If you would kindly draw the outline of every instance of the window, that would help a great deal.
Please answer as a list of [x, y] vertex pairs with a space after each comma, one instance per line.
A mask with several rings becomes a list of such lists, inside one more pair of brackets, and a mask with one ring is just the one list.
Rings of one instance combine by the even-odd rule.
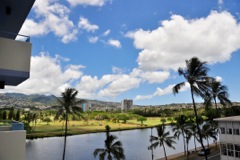
[[220, 130], [221, 130], [221, 134], [225, 134], [225, 128], [221, 127]]
[[240, 158], [240, 145], [235, 144], [235, 157], [236, 157]]
[[233, 144], [229, 144], [228, 142], [227, 146], [227, 150], [228, 156], [234, 156], [234, 151]]
[[234, 136], [235, 135], [239, 135], [239, 129], [233, 129]]
[[232, 134], [232, 129], [230, 128], [227, 129], [227, 134]]
[[227, 155], [227, 151], [226, 144], [221, 143], [220, 147], [221, 145], [221, 154], [223, 155]]

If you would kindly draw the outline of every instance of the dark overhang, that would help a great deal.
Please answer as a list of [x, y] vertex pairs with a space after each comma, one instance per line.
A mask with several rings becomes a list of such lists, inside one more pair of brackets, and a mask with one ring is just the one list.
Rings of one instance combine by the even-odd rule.
[[19, 32], [32, 7], [35, 1], [36, 0], [0, 0], [0, 37], [15, 39]]

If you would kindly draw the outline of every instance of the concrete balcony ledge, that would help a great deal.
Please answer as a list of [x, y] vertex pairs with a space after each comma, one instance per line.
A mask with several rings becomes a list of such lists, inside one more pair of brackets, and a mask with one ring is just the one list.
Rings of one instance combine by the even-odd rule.
[[14, 131], [10, 130], [12, 131], [0, 131], [0, 152], [0, 160], [26, 160], [25, 151], [26, 153], [26, 131], [24, 130], [18, 130]]

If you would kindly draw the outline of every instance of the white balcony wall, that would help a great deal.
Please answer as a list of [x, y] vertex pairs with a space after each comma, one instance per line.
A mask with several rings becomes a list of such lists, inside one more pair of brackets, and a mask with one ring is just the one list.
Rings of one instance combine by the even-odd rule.
[[19, 41], [3, 38], [0, 37], [0, 68], [2, 69], [6, 69], [18, 71], [29, 72], [30, 67], [31, 49], [32, 46], [31, 43]]
[[25, 154], [26, 150], [26, 131], [24, 130], [21, 130], [17, 131], [0, 131], [0, 140], [1, 144], [0, 151], [0, 160], [25, 160], [26, 158]]
[[0, 37], [0, 81], [4, 81], [6, 85], [12, 85], [16, 86], [24, 81], [29, 78], [30, 67], [31, 53], [32, 44], [28, 42], [19, 41]]

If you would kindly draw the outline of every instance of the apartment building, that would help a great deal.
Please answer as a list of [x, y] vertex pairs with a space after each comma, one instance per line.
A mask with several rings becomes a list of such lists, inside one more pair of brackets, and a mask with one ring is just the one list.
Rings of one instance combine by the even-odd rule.
[[218, 126], [220, 131], [219, 136], [221, 160], [240, 160], [240, 116], [232, 116], [234, 117], [229, 117], [214, 119], [214, 120], [218, 122]]
[[127, 110], [132, 109], [133, 105], [133, 100], [124, 99], [121, 103], [121, 110]]
[[[30, 69], [31, 51], [32, 45], [30, 42], [30, 37], [23, 35], [18, 34], [32, 7], [35, 1], [36, 0], [1, 0], [0, 3], [0, 89], [4, 89], [6, 85], [16, 86], [24, 81], [29, 78], [30, 74]], [[25, 160], [26, 158], [25, 154], [26, 146], [26, 132], [24, 129], [24, 124], [17, 122], [12, 121], [8, 122], [0, 122], [0, 160]]]

